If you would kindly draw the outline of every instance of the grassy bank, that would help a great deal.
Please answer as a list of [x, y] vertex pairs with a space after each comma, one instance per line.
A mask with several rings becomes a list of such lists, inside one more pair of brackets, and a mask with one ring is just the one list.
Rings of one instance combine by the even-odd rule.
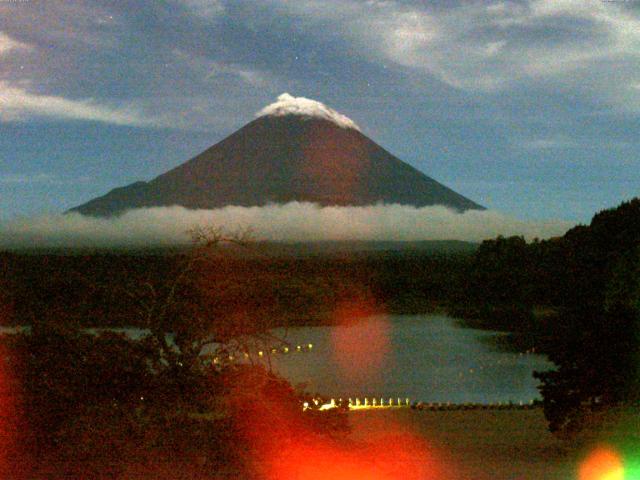
[[505, 480], [510, 479], [529, 480], [579, 480], [578, 468], [597, 446], [606, 444], [619, 451], [636, 449], [638, 444], [630, 445], [634, 440], [630, 434], [630, 424], [637, 425], [638, 415], [627, 415], [624, 420], [617, 420], [607, 433], [594, 434], [589, 438], [570, 442], [558, 439], [548, 432], [546, 423], [541, 409], [527, 410], [509, 410], [445, 411], [436, 412], [403, 410], [352, 412], [349, 419], [353, 428], [352, 437], [366, 442], [379, 437], [381, 432], [395, 432], [399, 434], [412, 435], [422, 439], [429, 447], [428, 453], [447, 468], [448, 478], [463, 480]]
[[[201, 444], [195, 443], [192, 456], [170, 454], [173, 442], [169, 437], [166, 452], [150, 451], [146, 461], [125, 457], [118, 460], [117, 470], [124, 470], [127, 474], [107, 478], [170, 480], [179, 479], [217, 480], [242, 478], [268, 480], [296, 478], [310, 480], [353, 478], [368, 480], [570, 480], [637, 479], [633, 456], [638, 450], [638, 412], [627, 412], [621, 417], [614, 417], [606, 433], [598, 432], [570, 441], [559, 439], [549, 433], [541, 408], [526, 410], [492, 410], [420, 411], [405, 409], [353, 411], [347, 414], [352, 430], [348, 437], [327, 438], [311, 437], [301, 433], [270, 452], [264, 472], [257, 475], [241, 468], [237, 462], [228, 462], [218, 457], [218, 462], [211, 462]], [[626, 469], [624, 476], [579, 476], [579, 470], [593, 453], [604, 448], [621, 459]], [[245, 443], [229, 442], [230, 458], [247, 454]], [[47, 461], [46, 478], [68, 478], [52, 473], [56, 466]], [[83, 471], [82, 463], [87, 462], [87, 468], [94, 459], [90, 456], [81, 460], [76, 458], [77, 467]], [[264, 439], [269, 442], [271, 435], [265, 432]]]

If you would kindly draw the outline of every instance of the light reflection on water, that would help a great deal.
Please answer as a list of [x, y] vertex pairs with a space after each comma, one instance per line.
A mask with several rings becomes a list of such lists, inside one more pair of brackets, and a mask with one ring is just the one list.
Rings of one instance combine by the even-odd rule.
[[388, 316], [390, 345], [382, 362], [374, 358], [369, 360], [377, 366], [375, 375], [344, 375], [341, 366], [333, 354], [332, 329], [366, 329], [366, 323], [334, 327], [297, 327], [286, 330], [287, 339], [293, 344], [310, 342], [314, 344], [313, 350], [303, 355], [277, 355], [271, 360], [275, 369], [294, 384], [307, 382], [307, 391], [338, 397], [372, 396], [383, 397], [409, 397], [415, 401], [460, 403], [469, 402], [485, 403], [529, 401], [540, 397], [531, 373], [535, 370], [547, 370], [554, 366], [542, 355], [498, 352], [481, 340], [496, 333], [458, 327], [452, 318], [435, 315], [416, 315], [412, 316]]

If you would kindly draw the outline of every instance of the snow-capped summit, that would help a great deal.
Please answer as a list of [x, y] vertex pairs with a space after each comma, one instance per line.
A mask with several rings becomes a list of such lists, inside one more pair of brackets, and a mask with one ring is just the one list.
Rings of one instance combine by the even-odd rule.
[[458, 211], [483, 208], [398, 159], [360, 132], [352, 121], [318, 102], [282, 95], [277, 102], [261, 111], [259, 117], [195, 157], [147, 182], [138, 182], [118, 188], [71, 210], [95, 216], [114, 216], [131, 209], [175, 205], [191, 209], [212, 209], [234, 206], [250, 207], [295, 202], [308, 202], [323, 206], [363, 206], [381, 204], [411, 205], [416, 206], [442, 205]]
[[328, 107], [321, 102], [303, 97], [295, 97], [286, 92], [277, 97], [277, 101], [265, 107], [256, 114], [256, 117], [267, 116], [274, 116], [297, 115], [327, 120], [343, 128], [349, 128], [361, 131], [355, 122], [346, 116]]

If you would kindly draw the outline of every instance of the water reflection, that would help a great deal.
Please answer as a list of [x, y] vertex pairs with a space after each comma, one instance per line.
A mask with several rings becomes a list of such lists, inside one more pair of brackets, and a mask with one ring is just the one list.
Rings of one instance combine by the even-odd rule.
[[336, 397], [374, 396], [379, 397], [409, 397], [415, 401], [465, 403], [527, 402], [539, 396], [531, 371], [549, 369], [553, 365], [542, 355], [499, 352], [492, 349], [482, 339], [497, 333], [459, 327], [450, 317], [431, 315], [385, 316], [389, 346], [382, 352], [368, 352], [371, 358], [358, 358], [353, 361], [371, 362], [376, 365], [376, 375], [353, 375], [360, 369], [351, 369], [346, 376], [343, 366], [344, 358], [334, 356], [334, 338], [366, 338], [370, 329], [368, 321], [346, 326], [328, 327], [299, 327], [278, 332], [293, 344], [313, 342], [313, 350], [304, 355], [275, 355], [272, 359], [273, 368], [294, 383], [306, 383], [308, 391]]

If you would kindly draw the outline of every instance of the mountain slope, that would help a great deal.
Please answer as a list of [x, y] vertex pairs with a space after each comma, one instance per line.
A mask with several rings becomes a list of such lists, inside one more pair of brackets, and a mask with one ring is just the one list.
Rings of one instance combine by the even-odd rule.
[[267, 115], [258, 118], [194, 158], [148, 182], [137, 182], [128, 186], [115, 189], [104, 195], [72, 209], [83, 214], [97, 216], [111, 216], [132, 208], [179, 205], [192, 209], [211, 209], [229, 205], [258, 206], [270, 203], [313, 202], [323, 205], [369, 205], [379, 203], [394, 203], [419, 206], [440, 204], [462, 211], [482, 207], [434, 180], [395, 157], [354, 128], [345, 128], [329, 120], [301, 115], [288, 114], [276, 116]]

